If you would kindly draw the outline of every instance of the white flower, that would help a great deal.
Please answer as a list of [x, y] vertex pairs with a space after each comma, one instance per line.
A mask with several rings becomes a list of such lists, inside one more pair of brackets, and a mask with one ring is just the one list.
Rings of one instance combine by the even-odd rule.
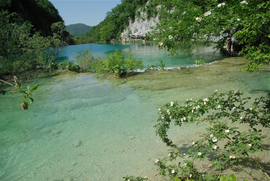
[[253, 109], [251, 106], [250, 110], [252, 111]]
[[201, 18], [199, 17], [194, 18], [199, 22], [201, 21]]
[[190, 174], [189, 177], [192, 177], [192, 174]]
[[198, 152], [198, 155], [201, 156], [203, 154], [200, 152]]
[[143, 178], [148, 179], [150, 178], [146, 176]]
[[243, 118], [244, 117], [240, 117], [241, 121]]
[[234, 94], [238, 94], [240, 91], [241, 90], [236, 90], [235, 89]]
[[175, 171], [174, 168], [171, 172], [172, 174], [176, 172]]
[[171, 155], [171, 153], [169, 153], [168, 156], [169, 158]]
[[221, 106], [219, 104], [217, 108], [221, 108]]
[[217, 142], [217, 138], [215, 137], [213, 137], [212, 140], [213, 142]]
[[171, 106], [175, 105], [174, 104], [174, 102], [170, 102]]
[[249, 3], [244, 0], [239, 3], [243, 4], [247, 4]]
[[159, 159], [157, 159], [156, 158], [155, 163], [158, 163], [159, 161]]
[[225, 133], [229, 133], [230, 132], [229, 128], [228, 130], [225, 130]]
[[170, 119], [172, 119], [172, 116], [170, 116]]
[[199, 109], [200, 107], [200, 105], [196, 106], [196, 109]]
[[187, 163], [184, 163], [185, 166], [187, 166]]
[[184, 10], [183, 14], [187, 13], [185, 12]]
[[210, 137], [211, 138], [215, 135], [211, 134]]
[[171, 39], [174, 37], [171, 35], [170, 34], [168, 38]]
[[240, 21], [242, 19], [239, 18], [236, 20]]
[[217, 148], [217, 146], [216, 145], [211, 146], [214, 147], [212, 148], [216, 150]]
[[208, 102], [204, 102], [205, 106], [207, 103]]
[[167, 110], [168, 115], [170, 115], [170, 110]]
[[236, 108], [237, 107], [233, 107], [232, 110], [235, 110]]
[[161, 116], [162, 119], [164, 119], [164, 116]]
[[225, 3], [224, 2], [219, 4], [216, 6], [221, 7], [223, 5], [225, 5]]
[[211, 11], [208, 11], [204, 13], [204, 17], [205, 16], [211, 15]]
[[235, 156], [234, 155], [230, 155], [229, 159], [230, 158], [231, 159], [235, 159]]
[[130, 179], [127, 180], [130, 181]]
[[184, 156], [187, 154], [183, 153]]
[[217, 93], [218, 91], [219, 90], [215, 90], [214, 93]]
[[253, 144], [248, 144], [249, 147], [253, 146], [251, 145]]
[[160, 47], [161, 46], [163, 45], [163, 42], [160, 42], [158, 43]]
[[209, 100], [210, 99], [207, 98], [203, 99], [204, 102], [208, 102]]
[[192, 114], [194, 111], [194, 109], [192, 109]]
[[193, 141], [192, 144], [193, 145], [197, 142]]

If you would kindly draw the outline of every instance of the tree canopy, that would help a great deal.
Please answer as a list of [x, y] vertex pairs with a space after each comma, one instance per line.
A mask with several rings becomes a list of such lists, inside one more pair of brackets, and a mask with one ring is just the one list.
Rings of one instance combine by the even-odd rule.
[[64, 23], [64, 21], [61, 16], [60, 16], [58, 11], [49, 0], [0, 0], [0, 11], [5, 10], [6, 10], [11, 13], [17, 13], [22, 20], [25, 21], [29, 21], [33, 25], [35, 30], [40, 32], [42, 36], [50, 36], [53, 34], [52, 33], [50, 28], [52, 24], [56, 22], [60, 22]]
[[160, 17], [160, 21], [152, 35], [159, 40], [159, 47], [167, 49], [173, 53], [180, 49], [190, 52], [193, 48], [199, 44], [208, 44], [214, 41], [218, 42], [217, 48], [222, 51], [224, 51], [224, 47], [229, 38], [234, 38], [237, 44], [241, 46], [240, 54], [244, 54], [252, 62], [243, 70], [253, 71], [258, 70], [262, 65], [269, 64], [270, 52], [269, 44], [270, 46], [270, 1], [258, 0], [233, 0], [235, 1], [227, 0], [223, 1], [217, 0], [207, 0], [203, 1], [193, 0], [188, 1], [182, 0], [172, 0], [168, 1], [164, 0], [151, 0], [150, 4], [152, 4], [155, 8]]

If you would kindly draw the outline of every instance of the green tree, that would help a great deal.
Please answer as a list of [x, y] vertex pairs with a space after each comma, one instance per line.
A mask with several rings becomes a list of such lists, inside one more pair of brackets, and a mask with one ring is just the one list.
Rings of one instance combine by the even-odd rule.
[[158, 8], [158, 13], [160, 17], [160, 21], [157, 26], [156, 30], [154, 31], [153, 36], [159, 39], [159, 44], [161, 48], [165, 48], [174, 53], [179, 49], [185, 50], [187, 52], [191, 52], [192, 49], [199, 44], [208, 44], [213, 41], [217, 41], [217, 48], [222, 52], [226, 52], [223, 48], [228, 40], [228, 38], [235, 37], [237, 42], [242, 48], [240, 53], [245, 55], [252, 62], [243, 70], [251, 71], [258, 70], [262, 65], [269, 64], [269, 59], [270, 31], [269, 27], [270, 23], [270, 15], [269, 11], [270, 5], [270, 1], [256, 0], [248, 0], [224, 1], [208, 0], [204, 1], [190, 0], [192, 1], [176, 0], [168, 1], [159, 0], [150, 2], [155, 6], [162, 5]]
[[21, 71], [29, 70], [30, 69], [34, 69], [38, 66], [41, 66], [50, 63], [54, 59], [56, 59], [56, 54], [60, 52], [57, 47], [66, 45], [65, 41], [62, 34], [64, 32], [62, 23], [57, 23], [52, 25], [53, 36], [48, 37], [44, 37], [38, 32], [34, 32], [33, 25], [29, 22], [25, 22], [15, 13], [8, 13], [8, 11], [2, 11], [0, 14], [0, 60], [1, 58], [0, 67], [0, 75], [5, 74], [10, 74], [14, 75]]

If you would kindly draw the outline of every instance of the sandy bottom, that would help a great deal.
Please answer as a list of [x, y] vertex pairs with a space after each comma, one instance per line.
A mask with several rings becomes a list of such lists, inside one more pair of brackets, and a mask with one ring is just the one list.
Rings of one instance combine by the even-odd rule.
[[[156, 158], [167, 156], [167, 149], [155, 134], [154, 125], [158, 116], [157, 111], [159, 107], [168, 102], [175, 101], [183, 102], [188, 98], [198, 99], [207, 97], [212, 94], [214, 90], [225, 92], [232, 88], [244, 91], [245, 95], [253, 98], [262, 96], [269, 97], [270, 89], [270, 66], [265, 66], [259, 72], [251, 73], [237, 71], [246, 63], [242, 58], [228, 59], [205, 66], [177, 71], [152, 71], [121, 79], [112, 78], [97, 78], [90, 74], [84, 74], [66, 73], [50, 78], [39, 80], [40, 86], [33, 96], [35, 100], [28, 111], [21, 111], [20, 104], [22, 99], [20, 94], [10, 94], [0, 97], [0, 180], [6, 181], [17, 180], [29, 181], [58, 180], [70, 180], [116, 181], [123, 180], [123, 176], [131, 175], [136, 176], [147, 176], [153, 181], [168, 180], [157, 176], [157, 168], [154, 164]], [[172, 128], [170, 135], [183, 149], [191, 144], [192, 140], [197, 138], [204, 131], [201, 126], [187, 125], [182, 128]], [[267, 180], [262, 173], [251, 163], [247, 161], [228, 171], [224, 174], [234, 173], [239, 179], [246, 178], [250, 180]], [[265, 130], [266, 138], [263, 146], [264, 152], [254, 155], [266, 170], [270, 170], [269, 131]]]

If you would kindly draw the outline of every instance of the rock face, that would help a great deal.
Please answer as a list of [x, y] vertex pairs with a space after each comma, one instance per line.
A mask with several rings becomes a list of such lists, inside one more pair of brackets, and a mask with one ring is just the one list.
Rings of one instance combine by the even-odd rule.
[[140, 16], [139, 18], [136, 17], [134, 22], [133, 23], [130, 19], [129, 24], [129, 26], [122, 32], [121, 37], [122, 40], [138, 39], [145, 38], [146, 34], [149, 32], [154, 31], [150, 28], [153, 27], [155, 27], [159, 20], [158, 16], [156, 17], [147, 18], [147, 13], [145, 12], [141, 12], [141, 8], [137, 10], [140, 11]]

